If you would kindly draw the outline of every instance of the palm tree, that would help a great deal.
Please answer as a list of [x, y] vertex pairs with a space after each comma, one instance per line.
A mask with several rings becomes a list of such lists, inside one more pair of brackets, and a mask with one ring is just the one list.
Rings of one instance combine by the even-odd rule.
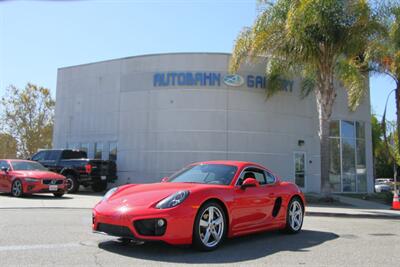
[[[389, 146], [386, 133], [387, 129], [386, 118], [386, 110], [383, 117], [382, 125], [386, 147], [391, 158], [396, 162], [398, 167], [400, 164], [400, 5], [398, 2], [388, 1], [381, 5], [381, 9], [380, 9], [382, 16], [380, 16], [384, 30], [380, 36], [372, 41], [370, 46], [369, 46], [366, 54], [369, 61], [371, 61], [371, 69], [376, 72], [384, 74], [392, 78], [396, 85], [395, 89], [394, 89], [396, 101], [396, 110], [397, 120], [395, 129], [393, 131], [395, 135], [394, 141], [395, 141], [393, 146]], [[396, 181], [396, 172], [394, 178]]]
[[330, 160], [329, 147], [329, 123], [338, 88], [334, 86], [336, 80], [340, 81], [347, 90], [349, 97], [349, 106], [355, 108], [361, 101], [367, 90], [366, 67], [364, 53], [371, 35], [375, 32], [374, 21], [371, 9], [367, 2], [363, 0], [278, 0], [273, 2], [263, 1], [261, 4], [263, 8], [252, 26], [243, 30], [239, 35], [235, 44], [230, 64], [230, 72], [236, 72], [245, 60], [253, 61], [263, 57], [267, 57], [266, 72], [268, 83], [267, 96], [271, 96], [284, 86], [284, 80], [291, 79], [300, 75], [302, 79], [301, 88], [304, 95], [312, 91], [315, 93], [319, 119], [320, 154], [321, 160], [321, 192], [330, 194], [329, 173]]
[[371, 63], [371, 69], [375, 72], [387, 75], [392, 78], [396, 85], [395, 92], [396, 98], [397, 120], [397, 129], [398, 140], [400, 140], [400, 66], [400, 4], [394, 4], [390, 3], [387, 5], [383, 5], [381, 10], [382, 14], [382, 23], [384, 30], [380, 36], [372, 41], [370, 46], [368, 47], [367, 56]]

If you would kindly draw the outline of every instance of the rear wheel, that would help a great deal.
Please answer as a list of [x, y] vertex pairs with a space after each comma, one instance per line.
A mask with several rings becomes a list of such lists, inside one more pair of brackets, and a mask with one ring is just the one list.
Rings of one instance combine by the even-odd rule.
[[293, 234], [297, 233], [301, 230], [303, 222], [304, 214], [304, 209], [302, 204], [299, 198], [297, 197], [293, 197], [289, 203], [287, 211], [286, 225], [285, 230], [286, 233]]
[[23, 195], [23, 189], [22, 182], [19, 180], [14, 180], [12, 184], [11, 192], [12, 196], [17, 197], [22, 197]]
[[107, 188], [107, 182], [100, 182], [92, 184], [92, 190], [95, 192], [102, 192], [106, 190]]
[[197, 249], [205, 251], [210, 251], [216, 249], [224, 240], [226, 235], [227, 227], [226, 216], [223, 209], [218, 203], [214, 202], [209, 202], [204, 205], [200, 208], [196, 217], [193, 232], [193, 244]]
[[76, 193], [78, 191], [79, 187], [79, 183], [77, 177], [72, 174], [68, 174], [66, 175], [66, 179], [67, 189], [68, 193]]

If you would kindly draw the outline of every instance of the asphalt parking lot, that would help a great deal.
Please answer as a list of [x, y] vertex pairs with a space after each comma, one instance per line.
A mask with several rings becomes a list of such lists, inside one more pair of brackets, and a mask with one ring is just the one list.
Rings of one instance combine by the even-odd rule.
[[317, 217], [306, 217], [302, 232], [297, 235], [285, 235], [278, 232], [264, 233], [228, 240], [218, 250], [208, 253], [196, 251], [189, 247], [176, 247], [161, 243], [147, 243], [143, 245], [134, 245], [124, 246], [111, 237], [91, 233], [91, 206], [99, 200], [102, 196], [85, 193], [74, 195], [67, 195], [62, 199], [56, 199], [48, 195], [33, 196], [22, 199], [16, 199], [4, 194], [0, 194], [0, 266], [152, 266], [168, 265], [175, 266], [182, 264], [199, 265], [231, 265], [308, 266], [395, 266], [399, 263], [400, 239], [400, 224], [398, 220]]

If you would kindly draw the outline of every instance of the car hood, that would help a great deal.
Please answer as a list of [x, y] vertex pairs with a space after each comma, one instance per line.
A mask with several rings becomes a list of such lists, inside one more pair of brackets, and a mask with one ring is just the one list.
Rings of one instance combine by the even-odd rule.
[[152, 206], [156, 204], [156, 203], [172, 194], [182, 190], [187, 190], [192, 192], [206, 188], [215, 187], [222, 187], [212, 185], [189, 183], [171, 183], [168, 182], [164, 183], [142, 184], [135, 184], [123, 186], [106, 201], [108, 204], [115, 205], [121, 205], [144, 206]]
[[41, 179], [62, 179], [65, 177], [61, 175], [53, 172], [47, 171], [13, 171], [12, 174], [13, 176], [22, 177], [27, 177]]

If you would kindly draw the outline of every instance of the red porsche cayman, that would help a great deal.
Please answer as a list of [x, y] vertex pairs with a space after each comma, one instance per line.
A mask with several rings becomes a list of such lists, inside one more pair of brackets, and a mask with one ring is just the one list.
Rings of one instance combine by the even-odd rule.
[[95, 232], [100, 232], [119, 237], [126, 243], [132, 240], [141, 241], [154, 240], [163, 241], [170, 244], [192, 244], [200, 250], [212, 250], [218, 247], [226, 237], [233, 237], [265, 230], [281, 229], [288, 233], [297, 233], [301, 230], [305, 209], [305, 200], [303, 194], [295, 184], [288, 182], [282, 181], [263, 166], [249, 162], [227, 161], [208, 161], [189, 165], [168, 178], [164, 178], [161, 183], [145, 184], [129, 184], [114, 188], [108, 191], [103, 198], [93, 209], [93, 222], [92, 227]]
[[66, 178], [63, 176], [49, 171], [39, 163], [33, 161], [23, 160], [6, 160], [0, 159], [0, 192], [7, 192], [16, 197], [20, 197], [25, 194], [42, 193], [53, 193], [55, 197], [62, 197], [66, 191]]

